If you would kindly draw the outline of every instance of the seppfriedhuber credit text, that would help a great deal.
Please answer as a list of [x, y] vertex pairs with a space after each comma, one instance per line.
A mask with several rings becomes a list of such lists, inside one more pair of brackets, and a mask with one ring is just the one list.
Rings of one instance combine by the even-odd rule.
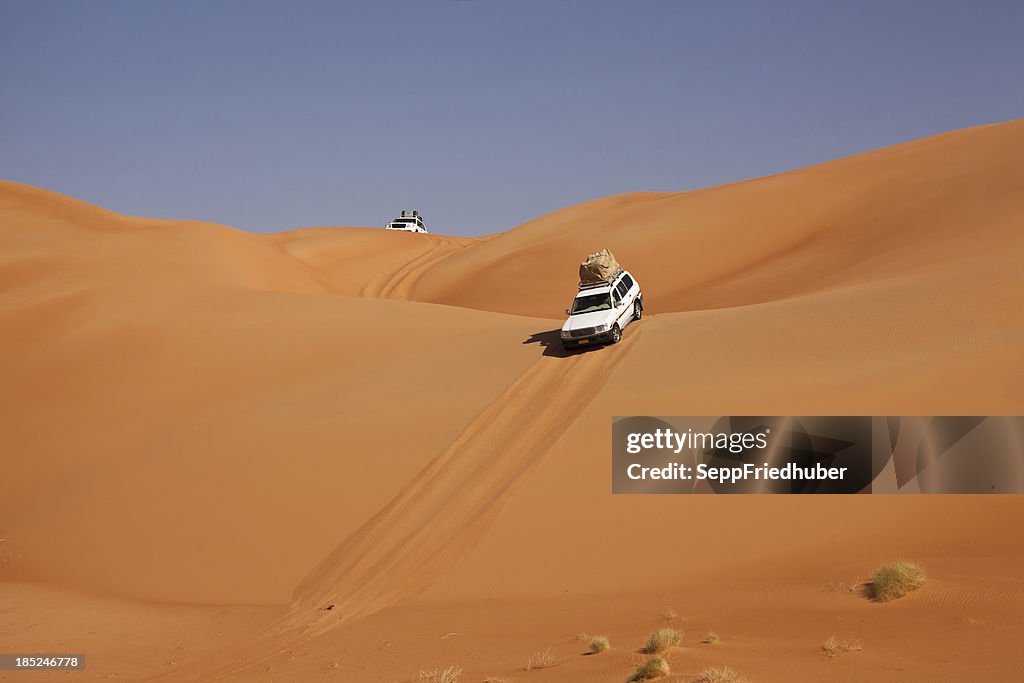
[[848, 467], [825, 467], [820, 464], [806, 467], [789, 463], [780, 467], [770, 466], [766, 463], [759, 465], [748, 463], [736, 466], [714, 467], [702, 463], [692, 467], [677, 462], [661, 467], [647, 467], [635, 462], [627, 468], [627, 476], [634, 480], [712, 480], [722, 483], [734, 483], [747, 480], [843, 480]]

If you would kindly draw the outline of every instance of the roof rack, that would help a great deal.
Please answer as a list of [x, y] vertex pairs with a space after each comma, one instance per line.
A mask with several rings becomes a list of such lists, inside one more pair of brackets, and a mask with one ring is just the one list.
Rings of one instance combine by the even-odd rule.
[[601, 287], [610, 286], [611, 281], [597, 281], [599, 282], [581, 283], [579, 285], [579, 291], [597, 288]]

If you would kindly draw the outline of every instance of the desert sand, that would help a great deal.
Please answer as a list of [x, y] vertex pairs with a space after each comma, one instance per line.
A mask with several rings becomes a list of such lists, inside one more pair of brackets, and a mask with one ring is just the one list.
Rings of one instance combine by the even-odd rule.
[[[334, 226], [258, 236], [211, 223], [128, 217], [32, 186], [0, 183], [0, 394], [3, 440], [0, 485], [0, 652], [86, 653], [87, 670], [70, 674], [0, 672], [0, 680], [418, 681], [420, 672], [459, 666], [462, 681], [626, 681], [643, 656], [637, 653], [649, 631], [666, 625], [685, 632], [668, 656], [675, 681], [690, 681], [706, 666], [727, 665], [754, 681], [854, 681], [1019, 680], [1024, 623], [1024, 499], [1020, 496], [611, 496], [607, 453], [612, 415], [1024, 415], [1024, 121], [948, 133], [784, 174], [700, 191], [619, 195], [567, 208], [499, 234], [473, 239]], [[643, 285], [648, 314], [617, 345], [565, 355], [556, 337], [582, 255], [609, 247]], [[893, 603], [873, 603], [860, 590], [874, 568], [904, 556], [927, 567], [927, 586]], [[819, 649], [828, 636], [859, 640], [864, 649], [827, 659]], [[549, 648], [556, 665], [525, 672], [529, 656]], [[596, 634], [610, 638], [610, 651], [587, 656], [587, 641]]]

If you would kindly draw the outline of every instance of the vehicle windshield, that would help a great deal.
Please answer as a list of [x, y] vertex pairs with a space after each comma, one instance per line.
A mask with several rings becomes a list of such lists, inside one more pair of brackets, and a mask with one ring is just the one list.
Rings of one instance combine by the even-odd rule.
[[610, 293], [603, 293], [581, 296], [574, 299], [570, 314], [580, 314], [611, 309]]

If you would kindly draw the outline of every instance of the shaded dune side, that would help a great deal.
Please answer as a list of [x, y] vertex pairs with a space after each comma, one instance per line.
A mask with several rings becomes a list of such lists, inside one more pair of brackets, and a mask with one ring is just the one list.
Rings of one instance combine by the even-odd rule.
[[606, 198], [561, 210], [489, 239], [438, 264], [421, 278], [417, 300], [545, 317], [559, 317], [575, 287], [575, 265], [585, 253], [608, 246], [644, 285], [650, 313], [733, 307], [771, 301], [912, 274], [943, 273], [992, 267], [991, 259], [1009, 253], [1020, 254], [1024, 244], [1020, 226], [1024, 220], [1024, 120], [957, 131], [792, 172], [721, 187], [681, 193], [639, 193]]

